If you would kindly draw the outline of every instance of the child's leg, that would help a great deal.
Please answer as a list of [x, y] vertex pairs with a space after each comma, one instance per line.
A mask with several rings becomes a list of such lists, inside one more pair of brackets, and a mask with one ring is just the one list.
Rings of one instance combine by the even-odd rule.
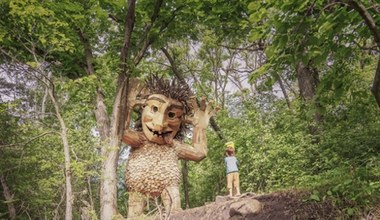
[[229, 196], [232, 196], [232, 184], [233, 178], [232, 174], [234, 173], [231, 173], [227, 174], [227, 188], [229, 192]]
[[236, 194], [234, 195], [240, 196], [240, 185], [239, 174], [237, 171], [235, 174], [234, 182], [234, 186], [236, 190]]

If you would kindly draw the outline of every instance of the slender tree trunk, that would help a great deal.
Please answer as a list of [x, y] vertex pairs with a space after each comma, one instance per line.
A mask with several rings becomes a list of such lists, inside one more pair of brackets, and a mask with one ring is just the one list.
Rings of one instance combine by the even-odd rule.
[[380, 54], [379, 57], [376, 71], [371, 90], [374, 96], [379, 107], [380, 107]]
[[88, 176], [87, 178], [88, 190], [90, 202], [91, 210], [94, 210], [94, 206], [93, 197], [91, 185], [91, 180], [90, 178], [92, 177]]
[[64, 121], [62, 117], [60, 112], [61, 112], [59, 105], [54, 95], [53, 89], [51, 86], [49, 89], [49, 95], [53, 104], [55, 110], [56, 116], [60, 124], [61, 130], [61, 138], [63, 143], [65, 162], [65, 171], [66, 193], [66, 200], [65, 219], [68, 220], [72, 220], [73, 208], [73, 203], [74, 199], [72, 191], [71, 178], [71, 169], [70, 152], [70, 148], [67, 135], [67, 129]]
[[278, 81], [282, 92], [286, 101], [287, 105], [289, 109], [291, 108], [291, 104], [287, 93], [285, 87], [283, 83], [283, 81], [281, 77], [282, 76], [279, 76], [279, 80]]
[[0, 180], [3, 191], [3, 194], [8, 207], [9, 219], [15, 219], [16, 215], [16, 210], [14, 205], [12, 201], [13, 197], [12, 193], [7, 184], [4, 174], [0, 174]]
[[[64, 172], [65, 178], [65, 184], [66, 194], [65, 192], [66, 199], [65, 216], [65, 220], [72, 220], [73, 216], [73, 207], [74, 197], [72, 192], [71, 173], [70, 149], [70, 147], [68, 140], [67, 132], [67, 128], [61, 114], [61, 110], [59, 106], [58, 102], [55, 97], [54, 85], [50, 77], [51, 73], [46, 74], [46, 72], [41, 64], [36, 70], [44, 77], [42, 81], [45, 85], [48, 90], [48, 93], [53, 105], [55, 112], [57, 118], [59, 122], [61, 130], [60, 135], [62, 140], [64, 152], [65, 164], [64, 168], [65, 168]], [[39, 62], [35, 53], [33, 53], [34, 58], [35, 62], [40, 64], [44, 62]]]
[[53, 213], [54, 213], [53, 220], [57, 220], [61, 219], [59, 214], [59, 210], [61, 205], [65, 199], [65, 194], [66, 196], [65, 189], [67, 187], [63, 186], [63, 189], [61, 193], [61, 198]]
[[[41, 114], [40, 118], [43, 119], [45, 118], [46, 108], [46, 102], [48, 95], [48, 89], [49, 88], [45, 87], [45, 92], [42, 100], [41, 109]], [[50, 79], [51, 77], [51, 73], [49, 70], [47, 78]], [[49, 83], [47, 81], [44, 77], [43, 79], [44, 83], [47, 84]]]

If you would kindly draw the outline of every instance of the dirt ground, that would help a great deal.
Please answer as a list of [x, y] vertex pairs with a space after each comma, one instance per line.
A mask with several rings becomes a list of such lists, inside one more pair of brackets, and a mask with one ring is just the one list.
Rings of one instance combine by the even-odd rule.
[[[221, 196], [216, 198], [216, 202], [208, 203], [201, 207], [194, 208], [171, 214], [169, 219], [176, 220], [223, 220], [227, 219], [232, 220], [248, 219], [257, 220], [301, 220], [305, 219], [326, 220], [340, 219], [341, 220], [350, 219], [373, 220], [378, 219], [380, 216], [373, 213], [359, 218], [346, 217], [343, 212], [334, 207], [332, 203], [328, 201], [322, 202], [317, 202], [308, 200], [309, 196], [306, 192], [280, 192], [263, 195], [256, 195], [253, 193], [246, 193], [239, 197], [234, 198]], [[156, 219], [166, 219], [158, 216]]]

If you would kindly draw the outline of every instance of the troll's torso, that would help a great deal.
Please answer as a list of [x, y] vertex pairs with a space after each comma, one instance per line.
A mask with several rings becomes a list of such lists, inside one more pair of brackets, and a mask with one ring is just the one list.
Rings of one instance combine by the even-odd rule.
[[129, 190], [151, 195], [154, 196], [159, 196], [166, 187], [171, 186], [178, 186], [180, 181], [180, 173], [178, 165], [178, 157], [174, 147], [169, 145], [160, 145], [150, 142], [146, 142], [142, 147], [133, 149], [127, 163], [125, 176], [126, 184]]

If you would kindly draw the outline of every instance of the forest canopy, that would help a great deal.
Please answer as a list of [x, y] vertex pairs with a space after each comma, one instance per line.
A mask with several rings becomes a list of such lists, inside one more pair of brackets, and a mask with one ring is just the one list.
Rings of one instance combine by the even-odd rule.
[[[124, 183], [125, 162], [130, 148], [120, 141], [124, 130], [134, 124], [137, 116], [127, 108], [137, 87], [152, 73], [167, 78], [174, 78], [190, 87], [196, 96], [215, 101], [222, 109], [211, 120], [207, 131], [209, 152], [206, 159], [198, 163], [182, 161], [182, 208], [197, 207], [214, 200], [217, 195], [226, 195], [224, 156], [224, 145], [228, 140], [235, 143], [239, 167], [242, 192], [268, 193], [283, 190], [305, 190], [311, 193], [307, 200], [318, 202], [329, 200], [340, 210], [342, 219], [377, 213], [380, 217], [380, 34], [380, 4], [373, 0], [295, 0], [291, 1], [215, 0], [160, 0], [152, 1], [90, 0], [82, 1], [1, 0], [0, 8], [0, 218], [21, 219], [110, 219], [118, 215], [127, 216], [128, 196]], [[148, 209], [154, 210], [154, 201]]]

